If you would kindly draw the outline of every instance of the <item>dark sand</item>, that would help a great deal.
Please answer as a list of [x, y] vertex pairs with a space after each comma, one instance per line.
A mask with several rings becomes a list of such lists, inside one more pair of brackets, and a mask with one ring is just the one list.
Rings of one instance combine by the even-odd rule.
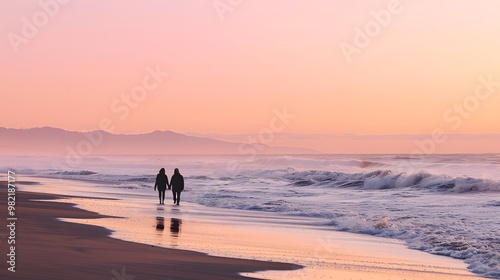
[[154, 279], [255, 279], [241, 276], [237, 273], [267, 270], [288, 270], [301, 268], [292, 264], [266, 262], [209, 256], [203, 253], [163, 248], [118, 240], [109, 237], [110, 231], [105, 228], [59, 221], [55, 218], [70, 218], [93, 219], [103, 217], [96, 213], [75, 208], [73, 204], [50, 201], [32, 201], [32, 199], [56, 199], [62, 196], [24, 192], [16, 192], [16, 215], [18, 219], [16, 226], [16, 273], [8, 272], [7, 256], [8, 252], [7, 235], [7, 196], [5, 183], [0, 183], [0, 221], [2, 221], [0, 233], [0, 253], [3, 257], [0, 267], [0, 279], [46, 279], [55, 280], [82, 279], [131, 280]]

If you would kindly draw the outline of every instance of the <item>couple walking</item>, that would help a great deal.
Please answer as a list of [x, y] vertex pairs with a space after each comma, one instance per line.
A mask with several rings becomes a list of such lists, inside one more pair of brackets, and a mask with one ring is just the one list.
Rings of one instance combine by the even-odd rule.
[[184, 190], [184, 178], [179, 172], [178, 168], [175, 168], [174, 173], [172, 176], [169, 184], [168, 178], [165, 173], [165, 169], [161, 168], [158, 175], [157, 175], [154, 189], [155, 191], [158, 187], [160, 204], [164, 204], [165, 194], [166, 189], [172, 189], [174, 204], [179, 205], [181, 192]]

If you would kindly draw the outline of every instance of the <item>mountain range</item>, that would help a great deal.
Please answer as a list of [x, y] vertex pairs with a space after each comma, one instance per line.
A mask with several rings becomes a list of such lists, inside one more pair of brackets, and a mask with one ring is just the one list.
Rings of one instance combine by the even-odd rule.
[[269, 146], [262, 144], [249, 144], [229, 142], [200, 137], [186, 135], [170, 131], [158, 131], [142, 134], [115, 134], [100, 130], [85, 132], [67, 131], [62, 129], [49, 127], [22, 129], [0, 128], [0, 154], [7, 155], [61, 155], [71, 153], [76, 153], [80, 155], [117, 154], [195, 154], [203, 155], [214, 154], [233, 154], [237, 155], [266, 154], [311, 154], [319, 153], [313, 150], [300, 148], [280, 147]]

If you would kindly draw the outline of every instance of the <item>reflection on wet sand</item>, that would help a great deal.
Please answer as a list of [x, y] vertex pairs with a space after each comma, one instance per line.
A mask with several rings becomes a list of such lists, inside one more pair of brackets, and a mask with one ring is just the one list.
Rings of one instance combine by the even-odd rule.
[[159, 230], [164, 230], [164, 217], [156, 217], [156, 229]]
[[[175, 247], [178, 246], [177, 241], [178, 238], [181, 231], [182, 219], [175, 218], [171, 218], [170, 223], [171, 246]], [[158, 240], [158, 244], [162, 243], [161, 239], [162, 239], [164, 228], [165, 230], [165, 218], [160, 216], [156, 216], [156, 222], [157, 238], [161, 238]]]
[[182, 221], [181, 219], [173, 218], [171, 218], [171, 227], [170, 225], [171, 236], [176, 237], [178, 237], [181, 229]]
[[171, 218], [170, 231], [170, 242], [171, 240], [170, 246], [175, 247], [179, 246], [178, 245], [178, 238], [181, 230], [182, 220], [180, 219], [175, 218]]

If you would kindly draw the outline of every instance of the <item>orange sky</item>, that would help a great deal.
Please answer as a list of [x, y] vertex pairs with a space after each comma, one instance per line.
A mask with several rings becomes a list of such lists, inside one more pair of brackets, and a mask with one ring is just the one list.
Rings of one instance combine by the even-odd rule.
[[[476, 88], [481, 84], [479, 77], [500, 81], [500, 2], [495, 0], [389, 1], [368, 0], [346, 1], [319, 0], [315, 1], [262, 0], [242, 1], [222, 14], [214, 8], [237, 2], [225, 0], [173, 1], [75, 0], [47, 8], [54, 13], [32, 38], [22, 37], [26, 23], [45, 10], [37, 1], [20, 0], [0, 2], [0, 89], [3, 105], [0, 111], [0, 126], [12, 128], [50, 126], [73, 130], [97, 130], [102, 119], [111, 121], [117, 133], [138, 133], [156, 130], [172, 130], [183, 133], [254, 134], [268, 127], [274, 116], [273, 111], [285, 107], [295, 116], [281, 132], [304, 134], [353, 134], [357, 135], [428, 134], [438, 127], [447, 133], [476, 134], [500, 133], [500, 86], [493, 87], [484, 100], [473, 100]], [[373, 38], [347, 61], [340, 47], [343, 42], [353, 46], [357, 28], [363, 29], [374, 20], [374, 12], [387, 11], [389, 5], [399, 6], [398, 10]], [[124, 105], [121, 95], [130, 95], [148, 74], [147, 67], [157, 67], [170, 74], [142, 100], [120, 113], [117, 108]], [[457, 114], [454, 104], [460, 104], [469, 101], [467, 116]], [[12, 39], [20, 36], [26, 40], [13, 47]], [[48, 3], [57, 0], [41, 0]]]

